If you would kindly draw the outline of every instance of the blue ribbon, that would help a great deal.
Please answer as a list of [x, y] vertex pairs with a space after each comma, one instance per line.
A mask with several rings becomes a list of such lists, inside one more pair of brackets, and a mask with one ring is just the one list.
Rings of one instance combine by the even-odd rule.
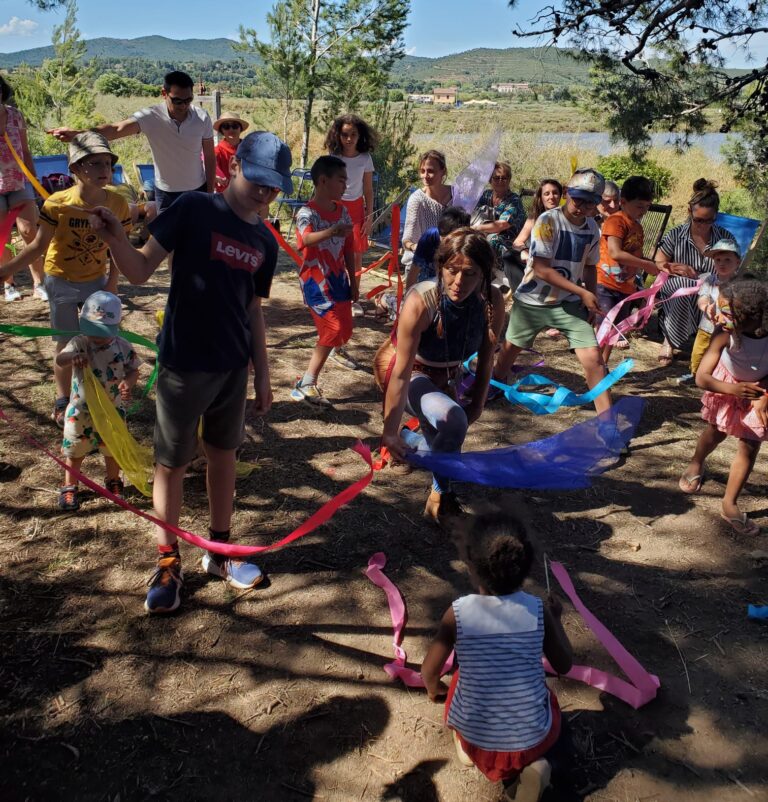
[[762, 619], [768, 619], [768, 606], [757, 606], [749, 604], [748, 607], [748, 618], [757, 620]]
[[[597, 397], [610, 388], [630, 371], [634, 364], [633, 359], [625, 359], [613, 370], [608, 373], [596, 386], [584, 393], [578, 394], [565, 387], [539, 374], [528, 374], [510, 385], [491, 379], [490, 385], [501, 390], [508, 402], [520, 404], [536, 415], [552, 414], [562, 406], [580, 406], [593, 402]], [[553, 394], [520, 391], [518, 387], [528, 385], [551, 386], [556, 389]], [[463, 367], [470, 372], [470, 363], [476, 358], [476, 354], [465, 361]]]

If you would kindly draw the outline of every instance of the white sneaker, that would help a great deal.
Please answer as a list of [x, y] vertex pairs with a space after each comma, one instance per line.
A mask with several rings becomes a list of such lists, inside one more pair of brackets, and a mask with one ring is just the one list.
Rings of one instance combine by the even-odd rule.
[[362, 305], [358, 302], [353, 302], [351, 306], [352, 317], [363, 317], [365, 313]]
[[47, 302], [49, 301], [49, 297], [47, 292], [44, 287], [40, 284], [35, 285], [33, 292], [34, 297], [42, 301]]
[[5, 301], [10, 302], [21, 299], [22, 295], [18, 290], [13, 284], [6, 284], [4, 293]]
[[315, 406], [324, 407], [332, 407], [331, 402], [323, 396], [321, 390], [315, 385], [302, 385], [299, 381], [289, 395], [293, 401], [305, 401]]
[[542, 795], [550, 783], [551, 767], [548, 761], [542, 758], [527, 766], [521, 772], [515, 794], [512, 798], [517, 802], [539, 802]]
[[340, 348], [336, 348], [334, 347], [329, 355], [332, 360], [341, 366], [350, 370], [362, 370], [361, 366], [344, 351]]

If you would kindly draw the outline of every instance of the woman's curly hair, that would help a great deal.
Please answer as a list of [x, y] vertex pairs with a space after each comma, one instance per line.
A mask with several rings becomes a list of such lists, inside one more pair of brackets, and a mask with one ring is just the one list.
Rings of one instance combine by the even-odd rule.
[[758, 324], [754, 331], [756, 336], [760, 337], [768, 335], [768, 283], [754, 278], [743, 277], [734, 279], [721, 288], [721, 297], [730, 304], [734, 325], [732, 335], [736, 348], [741, 346], [741, 332], [746, 323], [753, 323]]
[[324, 145], [329, 154], [338, 156], [342, 153], [341, 130], [343, 126], [347, 124], [355, 126], [358, 132], [358, 140], [356, 146], [358, 153], [368, 153], [374, 151], [378, 143], [378, 134], [366, 121], [354, 114], [346, 114], [335, 118], [327, 133]]
[[473, 518], [466, 539], [466, 559], [485, 590], [494, 595], [507, 595], [518, 590], [529, 573], [533, 562], [534, 552], [522, 520], [506, 513], [494, 512], [479, 515]]

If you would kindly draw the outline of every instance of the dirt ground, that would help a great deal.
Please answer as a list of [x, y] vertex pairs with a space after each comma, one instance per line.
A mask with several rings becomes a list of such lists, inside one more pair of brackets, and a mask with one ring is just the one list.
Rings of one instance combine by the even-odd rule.
[[[0, 425], [0, 459], [19, 467], [0, 476], [0, 717], [0, 797], [4, 800], [340, 800], [400, 800], [404, 802], [496, 802], [502, 790], [457, 762], [439, 705], [389, 679], [381, 667], [392, 658], [390, 621], [383, 593], [362, 574], [373, 552], [387, 553], [387, 573], [401, 588], [411, 612], [405, 644], [414, 666], [421, 660], [436, 622], [452, 599], [470, 590], [468, 575], [447, 535], [420, 519], [428, 484], [427, 474], [380, 471], [369, 488], [316, 532], [259, 560], [270, 581], [250, 592], [236, 592], [201, 573], [197, 549], [181, 545], [186, 574], [182, 609], [171, 617], [148, 618], [142, 605], [155, 554], [146, 522], [91, 494], [74, 515], [54, 509], [60, 470], [19, 436], [24, 426], [51, 448], [58, 448], [58, 432], [48, 418], [53, 398], [50, 341], [1, 337], [0, 404], [13, 423]], [[462, 486], [459, 494], [470, 506], [491, 503], [526, 512], [541, 548], [566, 565], [584, 602], [662, 683], [657, 699], [638, 711], [594, 689], [566, 680], [553, 682], [569, 726], [559, 763], [558, 786], [546, 799], [663, 802], [768, 800], [768, 628], [746, 619], [747, 603], [768, 604], [767, 540], [736, 536], [717, 517], [734, 443], [727, 441], [711, 459], [700, 495], [684, 496], [676, 485], [700, 429], [698, 391], [675, 383], [685, 363], [659, 368], [656, 343], [640, 337], [631, 342], [636, 365], [618, 391], [647, 398], [646, 412], [628, 457], [586, 491], [525, 493]], [[380, 403], [370, 375], [329, 365], [322, 383], [334, 409], [322, 413], [289, 400], [290, 385], [303, 370], [315, 337], [289, 264], [283, 261], [267, 309], [275, 404], [267, 418], [248, 421], [243, 459], [256, 464], [251, 476], [238, 482], [233, 533], [238, 541], [264, 545], [290, 532], [328, 499], [366, 472], [363, 464], [348, 448], [359, 438], [374, 446], [381, 429]], [[475, 450], [539, 439], [589, 417], [592, 409], [567, 410], [539, 418], [503, 402], [492, 405], [472, 429], [466, 447]], [[169, 274], [162, 269], [148, 287], [123, 287], [127, 329], [154, 336], [154, 312], [163, 306]], [[563, 618], [579, 663], [612, 669], [610, 660], [568, 603]], [[549, 377], [582, 389], [583, 379], [564, 342], [539, 339]], [[194, 474], [187, 480], [183, 527], [204, 534], [208, 522], [204, 478]], [[766, 458], [762, 454], [744, 496], [744, 510], [768, 528]], [[357, 327], [349, 351], [366, 366], [389, 329], [367, 315]], [[26, 298], [0, 308], [1, 321], [47, 325], [46, 305]], [[154, 408], [150, 397], [129, 424], [138, 439], [150, 443]], [[101, 482], [103, 469], [95, 456], [85, 462], [85, 471]], [[543, 570], [536, 568], [528, 589], [543, 593]], [[131, 492], [130, 501], [149, 510], [147, 500]]]

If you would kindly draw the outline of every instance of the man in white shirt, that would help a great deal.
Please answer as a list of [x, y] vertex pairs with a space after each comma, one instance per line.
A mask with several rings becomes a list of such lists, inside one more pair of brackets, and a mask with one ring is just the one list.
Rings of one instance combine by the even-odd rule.
[[[203, 109], [193, 105], [193, 82], [190, 76], [180, 71], [172, 71], [165, 76], [162, 92], [163, 102], [136, 112], [129, 118], [120, 122], [97, 126], [93, 129], [110, 141], [124, 137], [144, 133], [149, 142], [155, 166], [155, 198], [160, 212], [169, 206], [179, 195], [192, 190], [214, 192], [216, 166], [212, 121]], [[81, 131], [68, 128], [56, 128], [48, 132], [59, 140], [68, 142]]]

